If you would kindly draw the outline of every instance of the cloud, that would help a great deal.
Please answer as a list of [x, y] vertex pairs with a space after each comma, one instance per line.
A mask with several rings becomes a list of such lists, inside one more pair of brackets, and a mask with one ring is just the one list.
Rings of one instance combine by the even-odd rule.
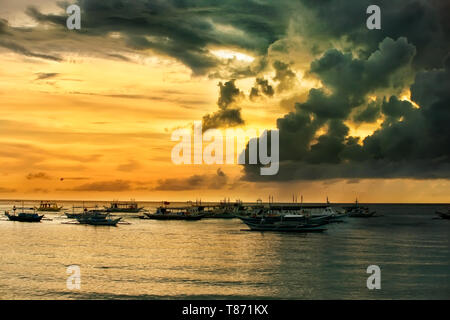
[[275, 62], [274, 60], [273, 66], [276, 72], [275, 76], [273, 79], [274, 81], [278, 81], [279, 83], [277, 87], [277, 92], [281, 92], [289, 90], [293, 88], [295, 84], [296, 80], [296, 74], [290, 69], [289, 65], [280, 61], [276, 60]]
[[305, 37], [310, 40], [310, 46], [315, 49], [318, 54], [325, 48], [333, 43], [339, 43], [346, 47], [359, 52], [362, 56], [367, 55], [374, 51], [380, 42], [387, 37], [393, 38], [404, 37], [417, 48], [417, 55], [412, 63], [418, 68], [435, 68], [440, 66], [444, 58], [450, 49], [450, 25], [448, 13], [449, 6], [447, 0], [419, 0], [383, 2], [380, 6], [382, 19], [381, 30], [371, 31], [367, 30], [366, 25], [367, 14], [366, 10], [369, 5], [374, 4], [372, 0], [343, 0], [322, 2], [311, 0], [301, 0], [299, 4], [302, 8], [301, 14], [294, 25], [294, 29]]
[[229, 179], [227, 175], [219, 168], [215, 174], [193, 175], [187, 178], [176, 178], [162, 179], [158, 180], [158, 185], [152, 190], [163, 191], [181, 191], [186, 190], [209, 189], [222, 189], [226, 187]]
[[0, 187], [0, 193], [13, 193], [17, 191], [16, 189], [8, 188]]
[[0, 34], [5, 34], [9, 33], [7, 31], [8, 23], [5, 19], [1, 19], [0, 17]]
[[12, 51], [19, 54], [30, 57], [37, 58], [59, 62], [63, 60], [63, 59], [55, 55], [51, 55], [39, 53], [31, 51], [24, 47], [20, 45], [10, 41], [1, 40], [0, 38], [0, 47], [3, 47]]
[[273, 88], [266, 79], [262, 78], [257, 78], [256, 77], [255, 84], [251, 89], [251, 91], [249, 97], [252, 100], [254, 100], [262, 95], [269, 96], [267, 97], [272, 97], [274, 94], [274, 90]]
[[87, 177], [62, 177], [58, 180], [62, 181], [67, 180], [88, 180], [91, 178]]
[[217, 103], [219, 110], [213, 113], [204, 116], [202, 125], [203, 131], [214, 128], [225, 127], [231, 127], [241, 125], [245, 123], [241, 116], [241, 109], [236, 106], [237, 102], [244, 97], [244, 94], [237, 88], [235, 84], [235, 80], [231, 80], [224, 83], [220, 82], [219, 85], [220, 90], [219, 97]]
[[29, 173], [26, 177], [26, 179], [31, 180], [40, 179], [49, 180], [53, 178], [46, 173], [44, 172], [38, 172], [36, 173]]
[[[95, 36], [104, 37], [113, 32], [120, 34], [124, 48], [144, 52], [148, 50], [174, 58], [187, 66], [197, 75], [205, 74], [217, 67], [230, 63], [230, 59], [223, 61], [210, 52], [210, 48], [217, 47], [238, 47], [257, 56], [263, 56], [271, 43], [279, 38], [285, 32], [288, 21], [287, 16], [290, 12], [285, 6], [281, 6], [277, 3], [255, 2], [245, 2], [234, 0], [216, 3], [212, 6], [209, 1], [177, 1], [121, 0], [111, 1], [79, 0], [74, 3], [79, 5], [82, 11], [82, 29], [79, 33], [81, 37]], [[56, 14], [44, 14], [34, 7], [30, 7], [27, 11], [28, 15], [40, 23], [49, 25], [56, 29], [66, 28], [65, 24], [67, 17], [66, 13]]]
[[35, 80], [43, 80], [53, 78], [58, 76], [60, 74], [58, 73], [36, 73], [37, 76]]
[[132, 189], [130, 181], [122, 180], [114, 180], [110, 181], [101, 181], [90, 183], [83, 184], [69, 189], [61, 189], [61, 191], [84, 191], [107, 192], [113, 192], [128, 191]]
[[117, 166], [117, 170], [127, 172], [135, 171], [135, 170], [140, 168], [141, 167], [140, 163], [134, 160], [131, 160], [126, 163], [122, 164], [121, 164]]
[[[333, 49], [311, 63], [311, 71], [319, 77], [326, 87], [318, 89], [311, 89], [307, 101], [296, 105], [296, 110], [277, 120], [277, 126], [280, 132], [280, 167], [279, 174], [275, 176], [259, 176], [259, 165], [244, 165], [245, 179], [251, 181], [268, 180], [312, 180], [342, 178], [408, 178], [423, 179], [450, 178], [450, 148], [450, 125], [450, 96], [448, 89], [450, 82], [450, 58], [446, 60], [444, 67], [438, 70], [424, 71], [417, 73], [414, 83], [410, 88], [412, 100], [419, 104], [419, 109], [408, 101], [403, 101], [394, 95], [389, 96], [381, 101], [367, 103], [367, 96], [381, 90], [391, 89], [395, 86], [391, 80], [396, 72], [409, 65], [416, 50], [402, 38], [395, 41], [388, 38], [381, 42], [378, 50], [364, 59], [355, 59], [350, 55]], [[349, 135], [349, 129], [344, 122], [349, 119], [354, 109], [360, 106], [356, 115], [357, 120], [367, 122], [383, 119], [381, 127], [363, 139]]]
[[376, 101], [371, 101], [365, 106], [361, 109], [356, 112], [352, 119], [355, 123], [371, 123], [376, 122], [380, 115], [380, 104]]

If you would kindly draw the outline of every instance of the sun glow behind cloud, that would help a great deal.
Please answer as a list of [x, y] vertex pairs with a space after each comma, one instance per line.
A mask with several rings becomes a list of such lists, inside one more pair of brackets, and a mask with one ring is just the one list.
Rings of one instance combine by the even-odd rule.
[[236, 59], [236, 60], [245, 62], [249, 63], [253, 62], [255, 58], [251, 56], [241, 52], [236, 51], [229, 49], [218, 49], [216, 50], [211, 50], [211, 53], [218, 57], [222, 59]]

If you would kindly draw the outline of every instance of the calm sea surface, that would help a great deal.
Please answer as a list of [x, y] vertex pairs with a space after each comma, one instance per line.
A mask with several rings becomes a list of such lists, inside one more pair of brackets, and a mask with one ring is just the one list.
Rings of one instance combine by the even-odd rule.
[[[251, 232], [241, 231], [248, 228], [239, 220], [163, 221], [141, 220], [128, 214], [124, 219], [131, 224], [114, 227], [100, 227], [64, 224], [69, 221], [60, 214], [45, 214], [50, 219], [34, 224], [7, 221], [3, 216], [3, 211], [21, 203], [2, 201], [0, 205], [0, 299], [9, 299], [208, 299], [272, 298], [279, 299], [436, 299], [450, 299], [450, 220], [435, 219], [435, 210], [443, 206], [433, 205], [370, 205], [382, 216], [368, 219], [348, 218], [346, 223], [330, 225], [324, 234], [288, 234]], [[368, 290], [366, 286], [367, 275], [366, 270], [369, 265], [378, 265], [381, 269], [381, 290]], [[81, 270], [81, 289], [72, 291], [66, 288], [67, 268], [71, 265], [79, 265]], [[151, 210], [156, 204], [147, 203], [146, 207]], [[65, 207], [69, 209], [73, 203], [65, 202]], [[27, 201], [26, 206], [34, 205]]]

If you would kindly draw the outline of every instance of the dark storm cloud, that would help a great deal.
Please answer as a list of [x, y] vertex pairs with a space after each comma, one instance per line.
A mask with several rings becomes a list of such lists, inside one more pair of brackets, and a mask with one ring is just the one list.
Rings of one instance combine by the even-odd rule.
[[219, 97], [217, 103], [219, 110], [211, 114], [205, 115], [203, 118], [202, 129], [205, 131], [209, 129], [223, 127], [231, 127], [240, 125], [244, 124], [241, 114], [241, 109], [235, 105], [244, 95], [235, 84], [235, 80], [231, 80], [224, 83], [220, 82], [219, 85], [220, 90]]
[[253, 100], [262, 95], [269, 96], [267, 97], [271, 97], [274, 95], [274, 91], [273, 87], [269, 84], [269, 81], [263, 78], [256, 78], [255, 83], [255, 84], [251, 89], [249, 96], [250, 99]]
[[[215, 2], [204, 0], [107, 0], [103, 1], [91, 0], [76, 0], [82, 11], [82, 28], [79, 33], [85, 35], [93, 35], [102, 36], [114, 32], [120, 33], [129, 47], [138, 50], [150, 49], [177, 59], [189, 67], [196, 74], [204, 74], [220, 64], [220, 60], [209, 52], [208, 47], [213, 46], [233, 46], [250, 51], [259, 56], [264, 55], [269, 45], [284, 35], [288, 23], [286, 6], [278, 3], [234, 0]], [[67, 15], [44, 14], [34, 7], [29, 7], [26, 13], [39, 22], [52, 24], [64, 28], [66, 23]], [[66, 4], [60, 6], [65, 9]]]
[[[291, 35], [303, 37], [304, 50], [311, 50], [318, 56], [337, 43], [365, 57], [375, 50], [380, 42], [387, 37], [395, 39], [403, 36], [419, 50], [413, 64], [422, 67], [439, 67], [450, 48], [450, 32], [449, 5], [447, 0], [395, 0], [389, 1], [349, 0], [322, 1], [308, 0], [252, 1], [232, 0], [212, 2], [208, 0], [76, 0], [82, 11], [82, 29], [72, 33], [78, 44], [95, 36], [102, 37], [101, 41], [117, 47], [117, 52], [108, 57], [122, 59], [120, 51], [145, 50], [149, 49], [172, 57], [185, 64], [196, 74], [207, 74], [219, 76], [225, 74], [216, 68], [223, 67], [229, 71], [227, 78], [238, 78], [242, 76], [255, 76], [266, 67], [268, 50], [271, 46], [285, 52]], [[66, 12], [67, 3], [60, 3], [62, 9], [60, 14], [45, 14], [35, 7], [27, 8], [27, 14], [41, 24], [48, 24], [54, 27], [46, 30], [47, 39], [22, 35], [10, 39], [18, 53], [27, 53], [26, 49], [18, 51], [17, 45], [28, 48], [22, 41], [48, 43], [48, 39], [52, 40], [51, 47], [59, 48], [55, 41], [65, 41], [66, 46], [75, 45], [67, 43]], [[230, 47], [246, 51], [255, 56], [258, 66], [236, 67], [210, 53], [209, 48]], [[380, 5], [382, 12], [382, 29], [369, 31], [366, 27], [366, 8], [372, 4]], [[6, 21], [0, 19], [0, 33], [7, 33], [16, 29], [8, 27]], [[108, 37], [113, 32], [120, 34], [123, 40], [113, 40]], [[94, 51], [102, 48], [87, 47], [83, 49]], [[27, 49], [30, 53], [35, 53], [34, 49]], [[280, 82], [279, 90], [284, 90]], [[36, 31], [37, 27], [29, 30]]]
[[352, 119], [356, 123], [361, 123], [365, 122], [368, 123], [372, 123], [376, 121], [379, 117], [380, 113], [380, 106], [378, 102], [376, 101], [372, 101], [368, 103], [368, 105], [361, 109], [356, 112]]
[[[387, 37], [393, 38], [404, 37], [417, 48], [418, 53], [414, 61], [415, 66], [428, 68], [440, 66], [445, 56], [450, 51], [450, 11], [450, 7], [447, 0], [389, 0], [385, 1], [359, 0], [343, 0], [329, 1], [299, 0], [304, 7], [305, 13], [299, 20], [298, 27], [299, 31], [318, 42], [331, 42], [339, 39], [360, 46], [360, 53], [367, 55], [375, 49], [380, 41]], [[372, 4], [379, 5], [381, 9], [381, 30], [367, 30], [366, 25], [367, 16], [366, 11], [367, 7]]]
[[[311, 123], [314, 130], [319, 126], [324, 124], [329, 119], [347, 119], [353, 109], [365, 103], [367, 94], [378, 89], [389, 88], [394, 85], [393, 80], [396, 73], [409, 66], [415, 54], [415, 48], [403, 38], [395, 40], [386, 38], [379, 44], [379, 48], [366, 59], [354, 58], [351, 53], [344, 53], [335, 49], [331, 49], [325, 52], [323, 56], [312, 62], [309, 72], [318, 76], [326, 87], [310, 89], [307, 102], [296, 104], [296, 111], [285, 116], [287, 123], [293, 122], [292, 118], [299, 117], [302, 124], [303, 118], [308, 117], [311, 112], [316, 120]], [[283, 125], [283, 119], [278, 119], [279, 127]], [[292, 130], [296, 131], [299, 128], [294, 126]]]
[[162, 179], [158, 180], [158, 185], [153, 189], [160, 191], [181, 191], [185, 190], [208, 189], [221, 189], [226, 187], [228, 182], [228, 176], [219, 168], [215, 174], [193, 175], [187, 178], [176, 178]]
[[273, 68], [274, 68], [276, 73], [274, 78], [273, 79], [274, 81], [278, 81], [279, 83], [277, 87], [277, 91], [280, 92], [287, 91], [285, 90], [290, 90], [295, 84], [296, 75], [294, 71], [291, 70], [289, 65], [280, 61], [276, 60], [273, 64]]
[[[331, 99], [340, 104], [341, 107], [331, 107], [323, 104], [322, 100], [326, 100], [331, 97], [326, 95], [323, 89], [315, 89], [310, 94], [311, 101], [306, 107], [307, 110], [313, 111], [319, 116], [325, 116], [337, 109], [341, 109], [341, 112], [337, 112], [336, 117], [347, 116], [351, 108], [362, 103], [366, 94], [378, 88], [387, 88], [393, 86], [392, 77], [396, 71], [408, 66], [411, 62], [416, 52], [414, 46], [408, 43], [405, 38], [401, 38], [394, 40], [390, 38], [386, 38], [379, 45], [378, 49], [366, 59], [354, 59], [350, 53], [345, 54], [335, 49], [328, 50], [321, 58], [312, 62], [310, 72], [318, 75], [326, 87], [332, 90]], [[346, 102], [347, 106], [341, 106]]]
[[[306, 103], [296, 105], [296, 110], [277, 120], [277, 125], [280, 132], [280, 170], [277, 176], [260, 176], [258, 165], [244, 165], [245, 180], [282, 180], [303, 179], [308, 180], [342, 178], [414, 178], [419, 179], [450, 178], [450, 92], [450, 58], [446, 60], [444, 67], [438, 70], [424, 71], [418, 73], [411, 88], [412, 99], [419, 104], [420, 108], [414, 107], [409, 101], [402, 101], [394, 95], [379, 102], [373, 101], [362, 107], [356, 115], [359, 121], [370, 122], [377, 118], [376, 114], [382, 114], [384, 118], [381, 127], [363, 140], [349, 135], [349, 129], [343, 122], [349, 118], [351, 109], [366, 99], [365, 95], [392, 85], [389, 80], [400, 66], [407, 64], [414, 52], [404, 40], [390, 41], [383, 51], [383, 46], [366, 60], [355, 60], [337, 51], [325, 55], [311, 64], [311, 71], [316, 73], [327, 87], [323, 89], [312, 89]], [[338, 74], [342, 74], [343, 81], [348, 87], [340, 84]], [[333, 91], [328, 97], [323, 90]], [[326, 133], [319, 134], [321, 128], [325, 128]], [[378, 72], [384, 68], [386, 74]], [[387, 70], [385, 64], [390, 66]]]

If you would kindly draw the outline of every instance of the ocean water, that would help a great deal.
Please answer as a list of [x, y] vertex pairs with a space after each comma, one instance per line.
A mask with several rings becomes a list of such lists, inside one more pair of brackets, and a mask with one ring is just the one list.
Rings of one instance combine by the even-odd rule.
[[[124, 215], [124, 221], [131, 223], [112, 227], [101, 227], [65, 224], [68, 220], [58, 213], [45, 214], [50, 219], [37, 223], [10, 222], [3, 218], [3, 211], [15, 205], [20, 207], [20, 202], [2, 201], [0, 205], [1, 218], [0, 223], [0, 299], [247, 299], [450, 299], [450, 220], [435, 219], [435, 210], [443, 207], [438, 205], [369, 205], [381, 216], [367, 219], [347, 218], [345, 223], [330, 225], [324, 234], [290, 234], [251, 232], [241, 231], [248, 228], [239, 220], [159, 221], [137, 219], [132, 215]], [[381, 270], [381, 290], [369, 290], [366, 286], [367, 275], [366, 270], [369, 265], [378, 265]], [[81, 289], [69, 290], [66, 285], [67, 266], [78, 265], [81, 272]], [[145, 207], [152, 209], [156, 205], [148, 202]], [[68, 209], [73, 203], [64, 202]]]

